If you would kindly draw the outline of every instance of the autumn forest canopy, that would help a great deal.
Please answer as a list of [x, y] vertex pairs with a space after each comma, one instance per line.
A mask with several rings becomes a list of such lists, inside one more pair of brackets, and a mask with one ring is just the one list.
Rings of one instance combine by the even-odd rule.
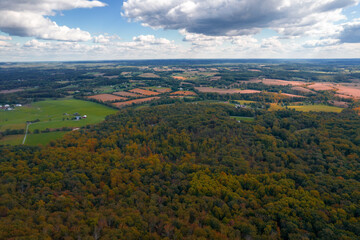
[[[280, 239], [359, 239], [360, 233], [360, 118], [354, 110], [346, 109], [339, 113], [305, 113], [287, 109], [276, 111], [268, 111], [260, 109], [237, 109], [230, 105], [205, 103], [177, 103], [168, 105], [123, 109], [103, 122], [65, 135], [63, 139], [51, 142], [47, 147], [13, 146], [0, 147], [0, 239]], [[253, 122], [238, 121], [229, 116], [254, 116]]]

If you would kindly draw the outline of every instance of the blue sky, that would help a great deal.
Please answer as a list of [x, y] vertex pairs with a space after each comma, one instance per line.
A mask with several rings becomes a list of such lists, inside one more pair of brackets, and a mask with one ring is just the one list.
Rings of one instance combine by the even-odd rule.
[[360, 58], [360, 8], [358, 0], [126, 0], [122, 1], [110, 0], [39, 0], [35, 1], [25, 0], [0, 0], [0, 61], [49, 61], [94, 60], [180, 58]]

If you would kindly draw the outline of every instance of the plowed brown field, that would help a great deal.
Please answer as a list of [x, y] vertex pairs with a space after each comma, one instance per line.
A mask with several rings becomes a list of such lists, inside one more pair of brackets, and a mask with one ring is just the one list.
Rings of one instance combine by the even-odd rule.
[[170, 94], [173, 95], [179, 95], [190, 96], [194, 96], [197, 94], [191, 91], [177, 91]]
[[119, 108], [130, 105], [134, 104], [138, 104], [151, 101], [157, 99], [161, 98], [159, 97], [151, 97], [149, 98], [138, 99], [122, 102], [114, 103], [113, 105]]
[[122, 91], [118, 91], [120, 92], [114, 92], [113, 94], [125, 97], [142, 97], [138, 94], [133, 93]]
[[206, 93], [210, 93], [227, 94], [238, 94], [236, 93], [244, 94], [248, 94], [261, 93], [261, 91], [255, 90], [249, 90], [231, 89], [222, 89], [218, 88], [204, 87], [195, 87], [195, 89], [201, 92]]
[[152, 91], [142, 89], [136, 88], [137, 89], [128, 90], [133, 93], [137, 93], [139, 94], [148, 96], [159, 95], [160, 93]]
[[95, 99], [99, 101], [105, 102], [112, 101], [118, 101], [127, 100], [127, 98], [122, 97], [113, 95], [111, 94], [101, 94], [97, 95], [89, 96], [86, 98]]

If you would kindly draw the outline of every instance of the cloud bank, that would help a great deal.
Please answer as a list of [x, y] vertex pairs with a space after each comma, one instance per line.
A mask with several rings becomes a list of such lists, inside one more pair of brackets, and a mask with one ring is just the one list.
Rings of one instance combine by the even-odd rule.
[[79, 0], [36, 0], [36, 2], [29, 0], [0, 0], [0, 30], [13, 36], [30, 37], [34, 37], [38, 39], [56, 40], [65, 41], [86, 41], [91, 40], [91, 34], [78, 28], [70, 28], [66, 26], [59, 26], [48, 18], [45, 16], [50, 16], [55, 15], [57, 11], [67, 10], [79, 8], [89, 8], [106, 6], [107, 5], [99, 1]]
[[344, 18], [340, 11], [344, 8], [356, 4], [358, 0], [251, 0], [155, 0], [125, 0], [123, 4], [123, 10], [122, 15], [131, 20], [141, 22], [143, 25], [155, 28], [174, 29], [183, 29], [190, 33], [204, 34], [210, 36], [228, 36], [251, 35], [258, 33], [261, 29], [266, 28], [273, 29], [284, 35], [294, 36], [314, 33], [314, 27], [318, 32], [327, 31], [331, 24]]

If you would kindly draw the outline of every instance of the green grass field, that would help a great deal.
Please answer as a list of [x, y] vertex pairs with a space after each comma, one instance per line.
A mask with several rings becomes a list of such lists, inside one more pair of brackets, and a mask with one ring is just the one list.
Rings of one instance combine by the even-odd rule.
[[254, 117], [245, 117], [235, 116], [231, 116], [229, 117], [238, 120], [236, 121], [247, 122], [252, 122], [254, 121]]
[[51, 140], [55, 140], [60, 138], [64, 136], [64, 135], [69, 132], [64, 132], [60, 131], [58, 132], [54, 132], [35, 134], [29, 134], [27, 137], [25, 144], [28, 145], [36, 145], [40, 144], [44, 145], [48, 144]]
[[[105, 117], [118, 111], [98, 103], [74, 99], [60, 99], [58, 100], [50, 100], [37, 102], [27, 106], [19, 107], [12, 111], [0, 111], [0, 131], [3, 131], [7, 129], [25, 129], [26, 125], [26, 121], [32, 121], [39, 119], [40, 121], [32, 124], [28, 127], [31, 132], [37, 129], [41, 131], [47, 129], [45, 128], [53, 129], [65, 127], [80, 127], [92, 124], [98, 123], [104, 120]], [[77, 112], [81, 115], [87, 115], [87, 119], [75, 120], [70, 119], [74, 117], [71, 115]], [[10, 143], [14, 143], [13, 139], [6, 140], [6, 138], [2, 138], [2, 144]], [[30, 139], [25, 142], [28, 144], [33, 144]], [[49, 134], [43, 136], [54, 136], [57, 134]], [[41, 144], [45, 142], [40, 139]], [[70, 114], [67, 117], [64, 113]], [[39, 138], [41, 138], [42, 134], [39, 134]], [[65, 119], [69, 117], [69, 121]]]
[[333, 112], [340, 113], [343, 109], [343, 108], [331, 106], [323, 105], [317, 104], [319, 105], [313, 105], [295, 106], [288, 106], [288, 108], [293, 109], [295, 109], [296, 111], [311, 112], [309, 111], [320, 112]]
[[256, 101], [242, 100], [234, 100], [240, 104], [247, 104], [256, 103]]
[[25, 135], [8, 135], [10, 136], [6, 136], [0, 139], [0, 145], [8, 145], [6, 144], [13, 145], [17, 145], [22, 143], [24, 136]]
[[[41, 121], [30, 125], [29, 130], [32, 131], [35, 129], [43, 130], [47, 128], [75, 127], [79, 127], [100, 122], [108, 115], [115, 113], [116, 110], [97, 103], [73, 99], [61, 99], [57, 100], [50, 100], [37, 102], [27, 106], [19, 107], [12, 111], [0, 111], [0, 131], [4, 131], [6, 129], [20, 129], [25, 128], [26, 121], [33, 121], [38, 119]], [[65, 116], [64, 113], [73, 114], [77, 112], [81, 115], [87, 115], [87, 119], [77, 121], [71, 120], [66, 120], [66, 118], [72, 119], [73, 115]]]
[[112, 93], [116, 91], [118, 91], [112, 86], [102, 86], [97, 88], [96, 88], [93, 90], [98, 92], [98, 94], [108, 93]]

